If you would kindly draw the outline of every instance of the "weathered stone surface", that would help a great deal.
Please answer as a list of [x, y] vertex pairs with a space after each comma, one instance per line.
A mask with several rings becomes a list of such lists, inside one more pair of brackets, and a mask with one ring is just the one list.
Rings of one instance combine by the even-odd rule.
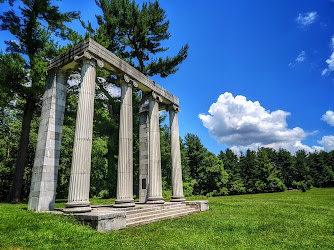
[[78, 67], [78, 62], [75, 61], [75, 58], [84, 55], [85, 53], [89, 53], [93, 55], [97, 58], [104, 62], [104, 68], [117, 75], [120, 74], [124, 74], [124, 73], [128, 75], [139, 83], [139, 89], [145, 91], [153, 91], [162, 97], [162, 102], [166, 104], [174, 104], [179, 105], [179, 99], [157, 84], [153, 81], [148, 78], [133, 67], [122, 60], [105, 48], [93, 40], [88, 38], [63, 54], [58, 56], [54, 59], [50, 61], [48, 65], [48, 69], [51, 69], [55, 67], [58, 67], [66, 69], [72, 68], [73, 69]]
[[195, 206], [194, 205], [198, 207], [199, 211], [204, 212], [204, 211], [208, 211], [209, 209], [209, 201], [207, 200], [196, 200], [192, 201], [185, 201], [183, 202], [187, 205]]
[[92, 143], [93, 125], [94, 103], [95, 92], [96, 64], [95, 60], [84, 60], [81, 72], [81, 87], [79, 95], [77, 117], [72, 161], [72, 165], [70, 181], [68, 202], [65, 206], [72, 209], [64, 212], [73, 212], [77, 206], [78, 208], [78, 212], [86, 212], [91, 210], [89, 200], [90, 181], [91, 159]]
[[149, 99], [149, 124], [150, 122], [149, 129], [149, 180], [148, 199], [147, 203], [154, 204], [160, 204], [164, 202], [162, 195], [162, 186], [161, 163], [160, 138], [159, 115], [159, 103], [161, 100], [160, 96], [153, 93]]
[[47, 77], [46, 89], [43, 98], [43, 103], [41, 115], [41, 123], [39, 128], [34, 165], [32, 172], [32, 179], [28, 205], [28, 209], [36, 211], [46, 211], [54, 209], [55, 196], [56, 192], [58, 168], [59, 162], [62, 131], [62, 127], [64, 116], [64, 111], [66, 99], [66, 86], [67, 78], [65, 72], [52, 70]]
[[104, 212], [92, 211], [94, 212], [90, 212], [82, 214], [73, 214], [74, 217], [85, 225], [87, 225], [95, 229], [100, 232], [104, 233], [123, 229], [126, 227], [126, 212], [124, 211], [114, 211]]
[[133, 132], [132, 99], [132, 84], [129, 84], [122, 80], [121, 81], [121, 103], [120, 116], [119, 139], [119, 155], [118, 159], [117, 182], [117, 198], [115, 201], [115, 207], [130, 207], [135, 206], [133, 198]]
[[177, 112], [180, 110], [176, 107], [172, 107], [169, 109], [170, 127], [171, 145], [172, 179], [172, 194], [171, 201], [177, 202], [184, 201], [183, 189], [182, 172], [181, 161], [180, 148], [179, 133], [178, 120], [178, 116]]

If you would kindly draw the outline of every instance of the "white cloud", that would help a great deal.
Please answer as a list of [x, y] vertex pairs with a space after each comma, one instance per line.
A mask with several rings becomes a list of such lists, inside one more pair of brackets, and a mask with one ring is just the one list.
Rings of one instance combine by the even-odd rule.
[[318, 143], [322, 145], [324, 149], [324, 150], [328, 152], [329, 151], [334, 150], [334, 136], [323, 136], [321, 141], [318, 141]]
[[306, 56], [306, 52], [305, 51], [301, 51], [297, 58], [294, 60], [297, 62], [301, 62], [305, 61]]
[[[115, 85], [107, 82], [104, 78], [100, 77], [97, 77], [97, 81], [98, 81], [100, 86], [101, 84], [111, 97], [120, 97], [121, 95], [121, 89]], [[107, 99], [107, 98], [102, 92], [100, 98], [103, 99]]]
[[230, 93], [227, 92], [219, 96], [217, 102], [212, 104], [207, 114], [199, 114], [199, 117], [202, 121], [204, 126], [208, 129], [210, 134], [218, 143], [227, 145], [236, 152], [238, 150], [244, 151], [248, 148], [255, 150], [260, 147], [269, 147], [277, 149], [284, 148], [292, 152], [302, 149], [310, 152], [316, 149], [302, 144], [302, 140], [306, 138], [308, 134], [302, 128], [296, 127], [289, 130], [286, 120], [290, 113], [280, 110], [271, 112], [262, 107], [258, 101], [253, 102], [240, 95], [235, 97]]
[[334, 71], [334, 35], [331, 39], [331, 43], [330, 45], [332, 52], [332, 53], [329, 58], [329, 59], [326, 60], [327, 66], [327, 68], [322, 71], [322, 76], [326, 76], [327, 75], [332, 71]]
[[321, 121], [322, 120], [328, 123], [329, 125], [334, 126], [334, 112], [330, 110], [329, 110], [327, 111], [326, 112], [324, 115], [322, 115]]
[[302, 24], [303, 26], [307, 26], [313, 23], [314, 23], [317, 18], [317, 12], [313, 11], [314, 12], [303, 13], [305, 14], [300, 13], [297, 18], [298, 19], [296, 19], [298, 23]]
[[323, 70], [321, 75], [324, 76], [328, 75], [329, 71], [327, 68]]

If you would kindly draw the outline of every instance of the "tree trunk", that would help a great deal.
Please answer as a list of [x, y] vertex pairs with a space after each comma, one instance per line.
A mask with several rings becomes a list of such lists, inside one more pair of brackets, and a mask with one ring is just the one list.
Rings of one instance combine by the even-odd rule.
[[23, 180], [24, 173], [28, 151], [29, 138], [31, 123], [33, 115], [35, 108], [36, 101], [28, 99], [25, 105], [22, 123], [22, 127], [20, 140], [15, 169], [13, 181], [9, 197], [9, 202], [14, 203], [18, 203], [20, 202]]

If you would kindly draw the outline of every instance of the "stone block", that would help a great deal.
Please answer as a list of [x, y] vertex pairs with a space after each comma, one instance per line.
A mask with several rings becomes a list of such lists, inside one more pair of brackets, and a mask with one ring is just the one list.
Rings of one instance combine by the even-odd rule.
[[196, 206], [199, 210], [199, 211], [203, 212], [204, 211], [208, 211], [209, 209], [209, 201], [207, 200], [197, 200], [193, 201], [184, 201], [183, 203], [187, 204], [185, 205]]
[[53, 171], [55, 172], [43, 172], [42, 179], [43, 177], [43, 182], [56, 182], [57, 178], [57, 172]]
[[100, 232], [104, 233], [118, 230], [123, 229], [126, 227], [126, 212], [124, 211], [106, 212], [99, 212], [93, 211], [88, 213], [80, 214], [73, 214], [74, 217], [85, 225], [87, 225], [95, 229]]
[[55, 184], [53, 180], [52, 182], [43, 180], [41, 183], [41, 190], [43, 190], [43, 194], [45, 192], [51, 191], [55, 191]]

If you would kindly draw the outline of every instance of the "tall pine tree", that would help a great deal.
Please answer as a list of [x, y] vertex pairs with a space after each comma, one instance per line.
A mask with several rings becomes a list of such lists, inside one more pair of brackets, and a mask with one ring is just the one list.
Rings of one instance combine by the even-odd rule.
[[[19, 13], [13, 9], [3, 13], [0, 16], [0, 31], [6, 30], [15, 36], [16, 40], [6, 41], [7, 47], [7, 51], [16, 54], [24, 55], [26, 59], [25, 66], [28, 71], [27, 80], [26, 84], [18, 84], [11, 82], [6, 85], [1, 85], [1, 89], [16, 88], [16, 94], [23, 98], [25, 102], [20, 140], [13, 182], [9, 197], [9, 201], [14, 202], [19, 202], [20, 200], [24, 171], [26, 163], [29, 140], [29, 135], [32, 119], [37, 107], [45, 86], [45, 74], [47, 67], [47, 61], [57, 54], [57, 44], [53, 41], [53, 36], [57, 36], [65, 40], [71, 33], [64, 23], [69, 22], [79, 17], [79, 12], [73, 12], [61, 13], [57, 7], [51, 4], [51, 0], [21, 0], [19, 6]], [[9, 4], [13, 7], [14, 0], [9, 0]]]

